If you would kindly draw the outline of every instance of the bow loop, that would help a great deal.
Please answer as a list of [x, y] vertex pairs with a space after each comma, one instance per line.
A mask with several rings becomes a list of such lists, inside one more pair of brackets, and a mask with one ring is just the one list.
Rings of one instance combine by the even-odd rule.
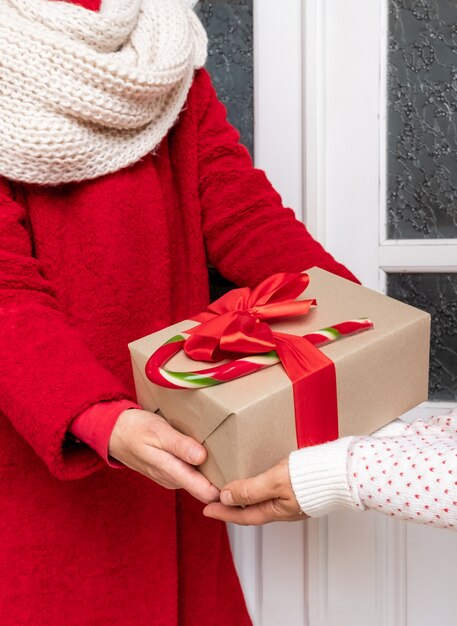
[[189, 336], [184, 346], [185, 353], [195, 360], [208, 361], [217, 361], [237, 353], [246, 354], [266, 353], [276, 349], [275, 334], [264, 320], [302, 315], [308, 313], [315, 300], [295, 300], [309, 284], [309, 275], [298, 273], [293, 274], [281, 273], [266, 279], [253, 290], [246, 288], [241, 288], [230, 291], [210, 305], [204, 314], [195, 318], [202, 323], [188, 332]]
[[207, 313], [212, 313], [217, 315], [221, 315], [225, 313], [236, 311], [243, 311], [249, 309], [249, 299], [252, 291], [246, 287], [232, 290], [223, 295], [208, 306]]
[[273, 303], [291, 302], [295, 300], [305, 291], [309, 284], [309, 275], [305, 273], [277, 273], [266, 279], [253, 289], [248, 301], [248, 307], [256, 306], [261, 306]]
[[310, 300], [303, 300], [299, 301], [295, 300], [290, 300], [279, 302], [274, 302], [260, 306], [255, 306], [249, 309], [251, 313], [261, 320], [265, 320], [299, 316], [307, 314], [313, 305], [317, 305], [315, 299]]

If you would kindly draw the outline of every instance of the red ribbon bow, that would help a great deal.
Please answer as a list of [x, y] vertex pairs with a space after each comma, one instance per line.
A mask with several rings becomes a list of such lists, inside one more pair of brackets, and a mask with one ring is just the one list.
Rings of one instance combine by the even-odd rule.
[[254, 289], [244, 288], [232, 290], [210, 305], [206, 311], [194, 318], [201, 324], [185, 332], [190, 335], [184, 345], [185, 354], [196, 360], [213, 362], [239, 354], [255, 354], [276, 351], [293, 386], [297, 439], [299, 447], [325, 442], [338, 437], [338, 420], [335, 367], [333, 362], [305, 338], [272, 330], [266, 321], [307, 314], [316, 303], [314, 299], [296, 300], [306, 289], [309, 283], [309, 276], [305, 273], [280, 273], [267, 278]]

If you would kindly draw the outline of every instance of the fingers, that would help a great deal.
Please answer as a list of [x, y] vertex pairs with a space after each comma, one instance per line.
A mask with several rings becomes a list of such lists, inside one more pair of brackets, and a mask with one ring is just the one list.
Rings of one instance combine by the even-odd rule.
[[211, 504], [204, 509], [204, 515], [210, 517], [224, 521], [244, 525], [258, 525], [278, 521], [295, 521], [303, 519], [290, 482], [287, 458], [270, 470], [253, 478], [231, 482], [221, 492], [221, 502]]
[[[287, 468], [279, 465], [270, 470], [253, 478], [235, 481], [225, 486], [221, 493], [221, 502], [226, 505], [248, 506], [281, 497], [284, 483], [284, 473], [287, 472]], [[288, 478], [286, 473], [285, 478]]]
[[296, 521], [306, 518], [300, 515], [295, 511], [287, 513], [282, 509], [281, 504], [274, 500], [270, 500], [262, 503], [249, 506], [245, 509], [234, 507], [224, 505], [220, 503], [213, 503], [206, 506], [203, 512], [205, 516], [227, 522], [234, 523], [240, 525], [261, 525], [277, 521]]
[[154, 426], [154, 430], [157, 437], [160, 448], [181, 459], [187, 463], [194, 465], [200, 465], [206, 460], [207, 453], [204, 447], [192, 438], [182, 434], [171, 427], [163, 418], [159, 418], [160, 421], [156, 422]]
[[173, 489], [184, 488], [196, 498], [205, 503], [213, 502], [219, 500], [219, 490], [192, 466], [203, 463], [207, 455], [205, 448], [193, 439], [173, 429], [161, 416], [145, 411], [133, 409], [122, 413], [117, 422], [110, 439], [110, 454], [130, 468], [143, 474], [164, 487]]
[[205, 504], [219, 500], [219, 490], [213, 485], [198, 471], [183, 461], [177, 458], [171, 453], [157, 449], [152, 449], [148, 463], [148, 476], [163, 486], [170, 488], [183, 488], [196, 498]]
[[242, 525], [261, 525], [273, 520], [269, 519], [261, 505], [252, 505], [245, 509], [228, 506], [225, 506], [221, 503], [213, 503], [205, 507], [203, 514], [207, 517], [231, 523]]

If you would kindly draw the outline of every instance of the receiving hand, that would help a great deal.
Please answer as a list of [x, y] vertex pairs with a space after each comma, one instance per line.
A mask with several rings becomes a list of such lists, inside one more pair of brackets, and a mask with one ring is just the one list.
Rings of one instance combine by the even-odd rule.
[[182, 488], [204, 503], [212, 502], [219, 499], [219, 492], [194, 466], [200, 465], [206, 458], [206, 450], [201, 444], [175, 430], [159, 415], [138, 409], [129, 409], [121, 413], [112, 433], [109, 443], [109, 454], [128, 467], [146, 476], [165, 488], [172, 489]]
[[289, 475], [288, 460], [286, 459], [268, 471], [250, 479], [234, 481], [225, 486], [221, 492], [220, 502], [210, 504], [204, 508], [204, 516], [242, 525], [260, 525], [275, 521], [295, 521], [304, 519], [308, 516], [301, 513], [300, 508], [293, 492]]

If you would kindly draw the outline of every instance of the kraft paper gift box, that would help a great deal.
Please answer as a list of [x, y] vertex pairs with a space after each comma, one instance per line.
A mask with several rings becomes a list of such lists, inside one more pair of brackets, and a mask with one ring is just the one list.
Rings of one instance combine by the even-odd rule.
[[[316, 298], [318, 305], [306, 315], [270, 324], [273, 329], [299, 336], [348, 320], [366, 317], [373, 322], [375, 328], [325, 346], [320, 349], [334, 362], [336, 373], [339, 436], [370, 434], [427, 399], [430, 331], [430, 316], [422, 311], [317, 268], [308, 271], [310, 283], [302, 298]], [[231, 480], [253, 476], [272, 467], [297, 447], [297, 442], [292, 384], [280, 363], [224, 384], [197, 389], [170, 389], [152, 383], [145, 374], [145, 367], [152, 354], [169, 339], [197, 325], [197, 321], [186, 320], [131, 343], [130, 347], [138, 401], [147, 410], [161, 413], [174, 428], [203, 443], [208, 452], [208, 458], [199, 470], [219, 489]], [[182, 351], [168, 362], [167, 369], [178, 371], [191, 371], [208, 368], [209, 364], [190, 359]]]

